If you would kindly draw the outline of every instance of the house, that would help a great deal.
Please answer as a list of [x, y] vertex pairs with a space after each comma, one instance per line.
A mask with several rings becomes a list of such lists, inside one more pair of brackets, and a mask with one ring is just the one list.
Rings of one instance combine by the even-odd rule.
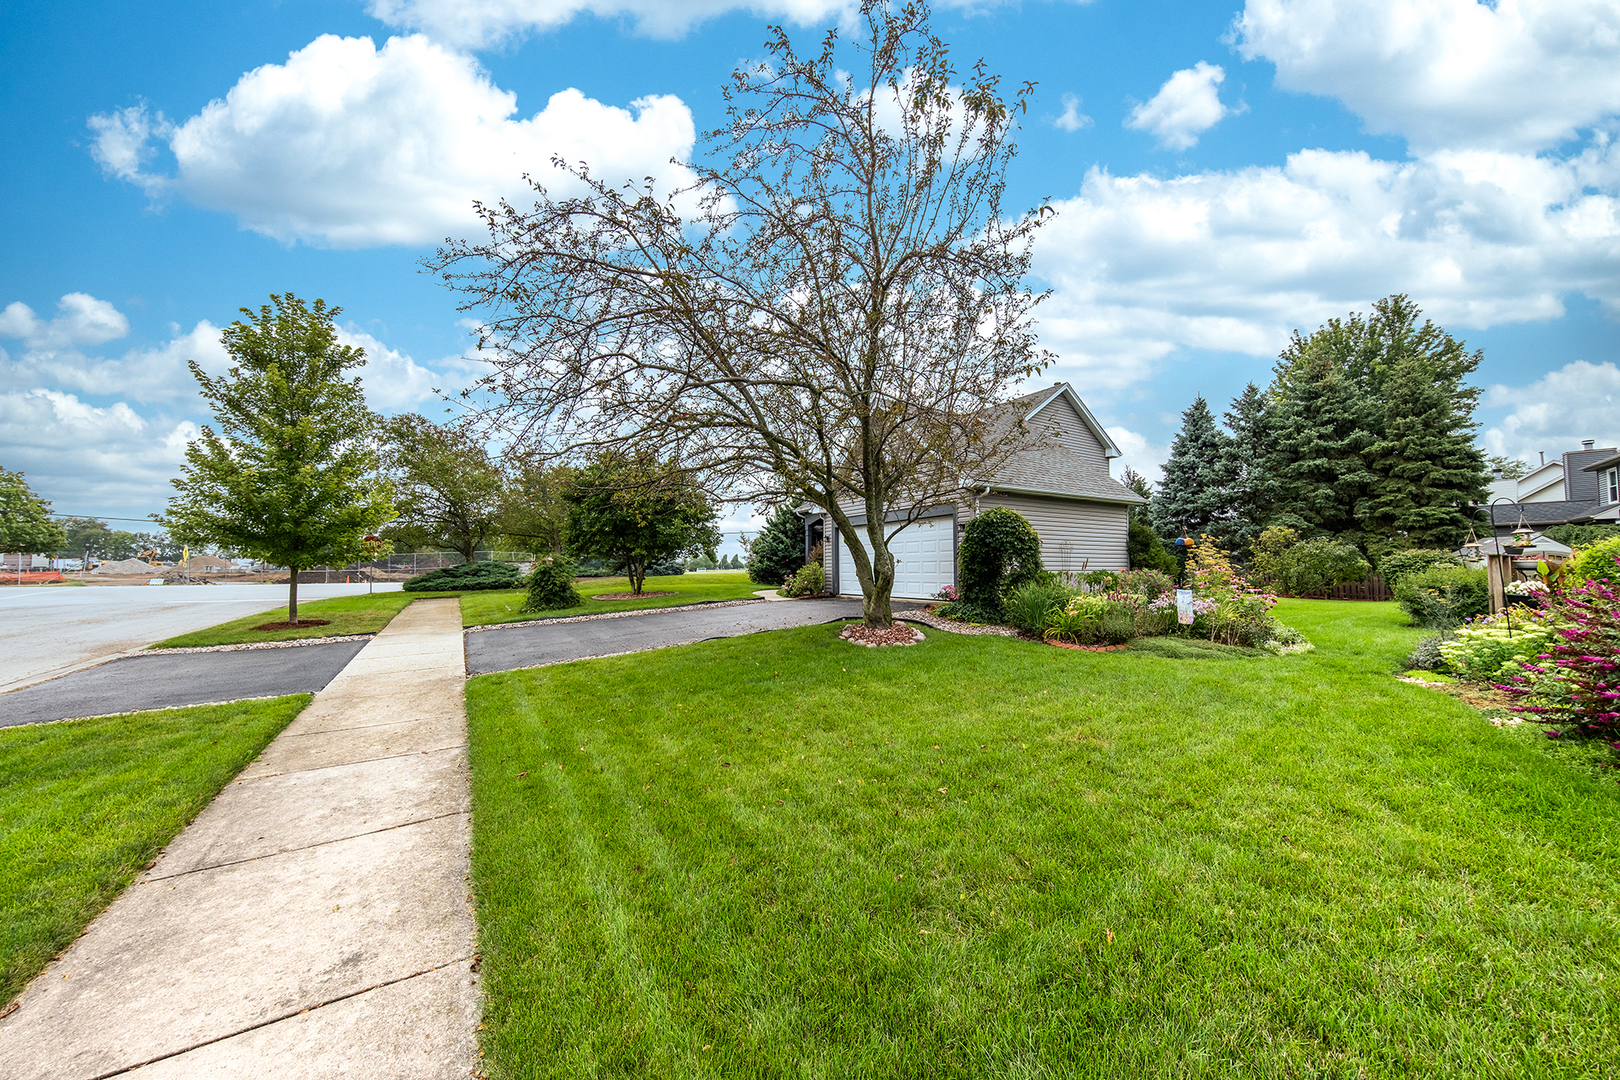
[[1614, 523], [1617, 519], [1617, 507], [1620, 503], [1620, 451], [1615, 448], [1595, 448], [1595, 440], [1583, 440], [1581, 450], [1563, 453], [1552, 461], [1544, 461], [1522, 479], [1496, 479], [1491, 485], [1491, 521], [1498, 536], [1510, 533], [1521, 523], [1537, 531], [1558, 524]]
[[[955, 501], [931, 507], [889, 542], [896, 559], [895, 599], [926, 599], [957, 582], [957, 549], [966, 523], [992, 506], [1011, 508], [1027, 518], [1041, 539], [1043, 563], [1052, 571], [1127, 570], [1128, 510], [1145, 501], [1112, 477], [1108, 464], [1121, 453], [1070, 384], [1059, 384], [1013, 400], [993, 410], [998, 421], [1008, 423], [1022, 419], [1030, 432], [1029, 441], [991, 476], [971, 478]], [[823, 566], [829, 591], [845, 595], [861, 593], [853, 559], [828, 515], [818, 507], [804, 506], [799, 511], [806, 519], [806, 551], [823, 542]], [[858, 504], [845, 507], [858, 527], [867, 524]], [[896, 522], [907, 516], [902, 512], [891, 513]]]

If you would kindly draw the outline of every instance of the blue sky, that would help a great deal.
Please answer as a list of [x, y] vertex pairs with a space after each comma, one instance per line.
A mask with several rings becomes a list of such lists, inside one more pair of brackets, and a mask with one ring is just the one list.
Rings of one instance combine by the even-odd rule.
[[[767, 23], [785, 22], [804, 42], [849, 17], [847, 0], [365, 0], [214, 3], [9, 5], [0, 16], [0, 193], [0, 466], [22, 470], [59, 511], [137, 517], [162, 509], [186, 439], [205, 418], [184, 361], [222, 366], [217, 334], [240, 308], [284, 290], [342, 305], [346, 334], [371, 354], [366, 386], [376, 408], [441, 413], [432, 391], [462, 387], [479, 369], [456, 301], [417, 266], [444, 235], [471, 235], [470, 200], [520, 194], [519, 173], [543, 170], [554, 149], [633, 177], [662, 172], [720, 117], [719, 86], [736, 64], [760, 56]], [[935, 25], [965, 67], [980, 57], [1010, 82], [1039, 83], [1010, 183], [1013, 206], [1055, 200], [1036, 266], [1056, 294], [1041, 310], [1043, 340], [1061, 359], [1041, 381], [1071, 380], [1140, 470], [1154, 476], [1182, 409], [1200, 392], [1220, 408], [1250, 380], [1263, 383], [1288, 334], [1401, 290], [1483, 354], [1483, 440], [1492, 452], [1553, 455], [1588, 437], [1614, 446], [1620, 379], [1620, 162], [1611, 145], [1620, 115], [1620, 0], [1235, 0], [1194, 2], [1031, 0], [938, 5]]]

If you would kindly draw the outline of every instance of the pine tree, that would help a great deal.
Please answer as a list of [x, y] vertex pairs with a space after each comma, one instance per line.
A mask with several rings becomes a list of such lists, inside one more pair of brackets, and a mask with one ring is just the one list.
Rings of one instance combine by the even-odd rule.
[[1182, 415], [1182, 426], [1172, 443], [1170, 459], [1164, 466], [1165, 477], [1149, 507], [1150, 522], [1161, 536], [1197, 535], [1228, 518], [1227, 499], [1222, 483], [1222, 465], [1230, 439], [1219, 427], [1204, 397], [1198, 396]]
[[1268, 524], [1287, 525], [1307, 535], [1331, 534], [1359, 541], [1358, 512], [1374, 479], [1363, 458], [1364, 451], [1377, 439], [1369, 428], [1369, 401], [1348, 370], [1339, 327], [1331, 324], [1325, 337], [1322, 331], [1306, 340], [1296, 336], [1276, 369], [1274, 439], [1268, 467], [1276, 485], [1276, 510]]
[[1402, 547], [1452, 548], [1463, 540], [1469, 525], [1468, 508], [1486, 498], [1484, 453], [1474, 444], [1475, 425], [1470, 415], [1456, 413], [1454, 391], [1421, 356], [1410, 355], [1401, 359], [1389, 372], [1385, 385], [1384, 436], [1368, 450], [1369, 467], [1375, 478], [1362, 518], [1365, 529], [1380, 539]]
[[1226, 546], [1234, 552], [1247, 552], [1268, 523], [1277, 499], [1277, 486], [1272, 470], [1275, 438], [1271, 405], [1265, 393], [1251, 382], [1223, 416], [1230, 435], [1222, 459], [1221, 476], [1230, 517], [1221, 534]]

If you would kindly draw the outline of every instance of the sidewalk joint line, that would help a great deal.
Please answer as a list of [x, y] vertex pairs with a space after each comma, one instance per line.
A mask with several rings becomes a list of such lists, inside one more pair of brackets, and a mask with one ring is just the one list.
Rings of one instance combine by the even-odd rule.
[[467, 954], [439, 965], [379, 983], [256, 1023], [214, 1038], [203, 1040], [192, 1045], [108, 1072], [98, 1074], [88, 1080], [108, 1080], [161, 1061], [170, 1059], [234, 1037], [267, 1027], [370, 992], [426, 975], [463, 962], [470, 962], [476, 954]]
[[276, 857], [310, 850], [362, 837], [375, 835], [414, 825], [460, 816], [470, 816], [470, 810], [458, 810], [404, 822], [308, 844], [300, 847], [277, 850], [263, 855], [247, 857], [157, 876], [142, 878], [136, 883], [141, 885], [173, 880], [196, 873], [242, 865], [257, 861], [265, 861]]
[[468, 744], [464, 742], [435, 748], [411, 751], [352, 761], [339, 762], [302, 769], [294, 769], [240, 778], [237, 783], [280, 776], [285, 776], [328, 769], [405, 757], [415, 757], [455, 749], [465, 749]]

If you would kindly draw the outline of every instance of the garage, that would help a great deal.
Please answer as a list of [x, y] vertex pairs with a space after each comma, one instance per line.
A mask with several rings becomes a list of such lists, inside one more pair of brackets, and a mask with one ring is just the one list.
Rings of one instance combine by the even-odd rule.
[[[953, 517], [946, 516], [922, 519], [908, 526], [889, 542], [896, 561], [896, 577], [891, 596], [906, 599], [928, 599], [945, 587], [954, 584], [954, 540]], [[860, 588], [853, 561], [841, 535], [835, 540], [838, 553], [838, 589], [841, 593], [859, 595]]]

